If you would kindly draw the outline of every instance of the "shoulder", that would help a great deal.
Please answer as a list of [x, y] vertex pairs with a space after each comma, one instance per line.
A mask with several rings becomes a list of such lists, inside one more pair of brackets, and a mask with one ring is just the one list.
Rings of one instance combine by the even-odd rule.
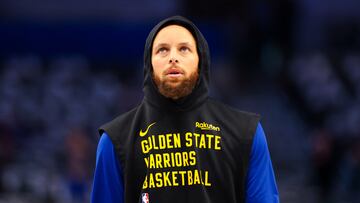
[[262, 155], [268, 153], [268, 149], [267, 142], [266, 138], [265, 133], [260, 122], [259, 122], [256, 129], [252, 146], [252, 156], [255, 157], [258, 155]]
[[136, 107], [118, 116], [112, 120], [100, 126], [100, 127], [98, 130], [99, 134], [101, 135], [105, 132], [109, 134], [112, 134], [112, 131], [118, 131], [129, 125], [132, 121], [132, 118], [135, 117], [137, 110], [138, 112], [139, 106]]
[[111, 149], [112, 145], [112, 141], [111, 140], [105, 131], [101, 136], [99, 141], [98, 146], [97, 152], [98, 154], [106, 150]]
[[131, 129], [133, 125], [134, 119], [136, 115], [139, 110], [140, 105], [118, 116], [112, 120], [106, 123], [99, 127], [98, 132], [100, 136], [105, 133], [108, 135], [113, 144], [116, 149], [120, 148], [121, 142], [128, 139], [128, 136], [130, 132], [131, 134]]
[[208, 99], [207, 106], [208, 104], [206, 111], [211, 113], [211, 114], [216, 116], [216, 121], [222, 125], [225, 128], [232, 134], [236, 134], [248, 141], [252, 140], [256, 130], [258, 124], [261, 118], [259, 114], [254, 113], [245, 111], [242, 111], [221, 102], [217, 101], [213, 99]]
[[96, 161], [97, 165], [102, 166], [104, 166], [108, 168], [112, 168], [113, 164], [114, 166], [117, 161], [116, 158], [113, 144], [110, 138], [106, 132], [104, 132], [101, 136], [99, 141], [98, 144], [96, 156]]
[[240, 110], [221, 102], [211, 98], [210, 99], [209, 97], [208, 102], [209, 107], [215, 110], [223, 113], [224, 115], [239, 119], [255, 121], [257, 124], [261, 117], [259, 114], [251, 112], [244, 111]]

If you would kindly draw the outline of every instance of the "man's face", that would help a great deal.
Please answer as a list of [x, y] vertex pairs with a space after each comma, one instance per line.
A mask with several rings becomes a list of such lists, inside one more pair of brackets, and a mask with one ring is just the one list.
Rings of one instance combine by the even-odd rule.
[[191, 33], [186, 28], [176, 25], [170, 25], [160, 30], [154, 40], [152, 51], [152, 56], [153, 78], [161, 94], [168, 98], [177, 99], [185, 96], [191, 93], [196, 84], [198, 77], [198, 70], [199, 58], [195, 40]]

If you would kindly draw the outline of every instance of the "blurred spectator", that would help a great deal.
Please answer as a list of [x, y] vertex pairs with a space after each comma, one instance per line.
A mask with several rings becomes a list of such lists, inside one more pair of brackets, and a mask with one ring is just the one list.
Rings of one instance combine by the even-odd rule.
[[339, 173], [336, 179], [338, 183], [334, 189], [334, 194], [332, 195], [337, 202], [360, 202], [360, 138], [358, 137], [350, 140], [343, 158], [341, 160], [339, 169]]
[[308, 108], [313, 114], [326, 112], [343, 104], [346, 99], [346, 93], [342, 85], [337, 76], [333, 71], [330, 63], [328, 59], [324, 54], [320, 53], [314, 54], [309, 54], [303, 57], [299, 56], [295, 56], [295, 58], [289, 68], [290, 77], [300, 92], [301, 96], [305, 100], [305, 104]]
[[82, 203], [89, 202], [88, 194], [89, 194], [91, 183], [89, 180], [91, 180], [92, 172], [91, 168], [93, 167], [93, 156], [88, 156], [95, 153], [94, 147], [91, 143], [85, 131], [79, 128], [72, 128], [65, 139], [65, 153], [67, 170], [67, 177], [68, 185], [70, 192], [72, 200], [71, 202], [78, 203]]
[[327, 129], [323, 129], [316, 132], [311, 139], [312, 141], [312, 162], [314, 173], [311, 177], [311, 181], [315, 181], [313, 182], [320, 187], [320, 198], [323, 199], [319, 202], [327, 202], [329, 199], [330, 193], [334, 183], [333, 181], [335, 177], [335, 168], [336, 164], [335, 155], [335, 148], [333, 139], [330, 135], [326, 130]]
[[0, 121], [0, 194], [4, 192], [5, 191], [3, 187], [4, 187], [2, 178], [3, 176], [3, 171], [6, 166], [10, 164], [14, 161], [16, 156], [16, 152], [15, 148], [16, 148], [14, 139], [14, 135], [11, 130], [9, 126], [8, 126]]
[[343, 65], [342, 63], [343, 70], [350, 81], [355, 91], [355, 92], [357, 99], [360, 99], [360, 53], [348, 53], [350, 54], [346, 54], [343, 60]]

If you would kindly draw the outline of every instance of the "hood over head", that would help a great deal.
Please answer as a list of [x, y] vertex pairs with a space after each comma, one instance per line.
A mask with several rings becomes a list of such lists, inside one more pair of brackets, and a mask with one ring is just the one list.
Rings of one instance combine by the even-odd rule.
[[[203, 103], [207, 99], [208, 95], [209, 77], [210, 55], [208, 45], [204, 37], [197, 27], [189, 20], [181, 16], [173, 16], [163, 20], [154, 27], [149, 34], [146, 40], [144, 51], [144, 74], [143, 91], [145, 96], [144, 100], [154, 106], [159, 108], [177, 111], [184, 111], [189, 110]], [[190, 31], [194, 38], [196, 42], [199, 59], [199, 77], [196, 85], [191, 93], [185, 97], [174, 100], [167, 98], [161, 94], [158, 90], [156, 85], [152, 78], [152, 62], [151, 64], [152, 48], [153, 42], [158, 32], [163, 28], [170, 25], [178, 25], [183, 27]]]

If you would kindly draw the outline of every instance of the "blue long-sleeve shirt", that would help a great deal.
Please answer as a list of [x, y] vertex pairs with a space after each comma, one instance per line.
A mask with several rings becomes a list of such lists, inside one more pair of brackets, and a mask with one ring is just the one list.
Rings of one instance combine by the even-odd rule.
[[[279, 202], [279, 197], [274, 174], [270, 156], [264, 131], [260, 123], [259, 122], [255, 133], [251, 152], [248, 173], [246, 183], [246, 203], [275, 203]], [[96, 169], [95, 167], [93, 186], [91, 196], [91, 203], [124, 203], [124, 190], [122, 173], [121, 168], [116, 155], [115, 149], [109, 137], [105, 132], [100, 139], [97, 150], [96, 161]]]

